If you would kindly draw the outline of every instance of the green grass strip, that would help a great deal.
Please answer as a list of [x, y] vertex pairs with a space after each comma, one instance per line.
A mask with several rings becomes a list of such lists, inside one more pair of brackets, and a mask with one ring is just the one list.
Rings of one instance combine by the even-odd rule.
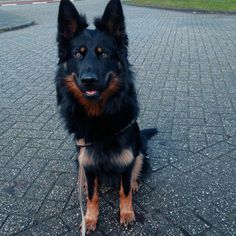
[[204, 11], [227, 11], [236, 12], [236, 0], [126, 0], [123, 2], [144, 6], [153, 6], [166, 8], [181, 9], [206, 10]]

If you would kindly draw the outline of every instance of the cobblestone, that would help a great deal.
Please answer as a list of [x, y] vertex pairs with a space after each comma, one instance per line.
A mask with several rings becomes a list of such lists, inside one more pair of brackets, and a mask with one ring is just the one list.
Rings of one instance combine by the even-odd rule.
[[[140, 105], [140, 115], [138, 120], [141, 128], [156, 127], [159, 132], [149, 143], [149, 159], [151, 167], [147, 176], [141, 183], [140, 191], [133, 196], [137, 222], [126, 230], [120, 226], [118, 220], [119, 203], [118, 192], [105, 188], [101, 189], [99, 225], [97, 231], [91, 235], [178, 235], [235, 236], [236, 228], [235, 214], [236, 210], [236, 186], [235, 182], [236, 172], [236, 57], [235, 46], [236, 34], [235, 15], [197, 14], [128, 6], [124, 6], [130, 43], [130, 60], [137, 75], [136, 82]], [[31, 21], [36, 21], [36, 25], [16, 31], [6, 32], [0, 34], [0, 151], [0, 235], [78, 235], [81, 218], [76, 184], [77, 174], [76, 152], [72, 137], [67, 134], [57, 108], [54, 81], [57, 60], [56, 30], [58, 3], [44, 5], [21, 5], [1, 8], [1, 12], [15, 14]], [[90, 1], [86, 0], [75, 2], [79, 9], [86, 13], [90, 22], [95, 15], [102, 14], [106, 1], [96, 0]]]

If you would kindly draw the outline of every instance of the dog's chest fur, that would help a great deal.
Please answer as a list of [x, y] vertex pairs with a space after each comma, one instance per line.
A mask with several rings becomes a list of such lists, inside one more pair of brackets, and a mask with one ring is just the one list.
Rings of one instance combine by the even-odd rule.
[[[115, 152], [111, 150], [109, 151], [101, 151], [103, 147], [99, 147], [99, 151], [96, 145], [94, 148], [92, 145], [89, 147], [84, 147], [80, 148], [80, 150], [78, 159], [79, 163], [83, 165], [84, 167], [92, 169], [98, 169], [106, 171], [112, 171], [122, 169], [130, 165], [134, 160], [134, 156], [132, 150], [128, 148], [123, 149], [119, 152]], [[81, 140], [77, 140], [76, 144], [79, 145], [84, 145], [85, 143], [83, 139], [79, 139]]]

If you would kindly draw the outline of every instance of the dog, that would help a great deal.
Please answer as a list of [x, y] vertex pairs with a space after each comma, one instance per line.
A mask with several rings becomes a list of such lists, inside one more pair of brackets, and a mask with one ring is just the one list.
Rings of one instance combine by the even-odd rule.
[[139, 110], [138, 102], [134, 82], [134, 78], [128, 58], [128, 39], [126, 31], [124, 14], [120, 0], [110, 0], [107, 5], [102, 16], [94, 20], [95, 29], [89, 29], [85, 16], [81, 15], [69, 0], [61, 0], [59, 7], [57, 41], [59, 62], [55, 80], [58, 104], [68, 132], [74, 135], [79, 154], [78, 160], [84, 171], [87, 189], [87, 207], [85, 218], [87, 232], [94, 231], [97, 224], [99, 211], [98, 200], [98, 186], [105, 181], [119, 187], [120, 203], [120, 223], [126, 226], [135, 222], [135, 215], [132, 204], [132, 192], [138, 191], [138, 179], [141, 173], [146, 159], [147, 140], [156, 134], [156, 129], [148, 129], [140, 131], [137, 121]]

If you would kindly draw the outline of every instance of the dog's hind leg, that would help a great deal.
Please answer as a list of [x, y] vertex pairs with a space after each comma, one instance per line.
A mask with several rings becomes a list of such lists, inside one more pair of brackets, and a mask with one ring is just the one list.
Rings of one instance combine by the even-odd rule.
[[138, 192], [139, 188], [138, 179], [141, 173], [143, 164], [143, 156], [141, 153], [136, 157], [135, 162], [132, 170], [131, 179], [131, 188], [133, 193]]
[[133, 210], [132, 199], [131, 179], [131, 171], [129, 170], [122, 174], [122, 176], [120, 190], [119, 195], [120, 193], [120, 222], [121, 224], [126, 226], [132, 224], [135, 220], [135, 214]]

